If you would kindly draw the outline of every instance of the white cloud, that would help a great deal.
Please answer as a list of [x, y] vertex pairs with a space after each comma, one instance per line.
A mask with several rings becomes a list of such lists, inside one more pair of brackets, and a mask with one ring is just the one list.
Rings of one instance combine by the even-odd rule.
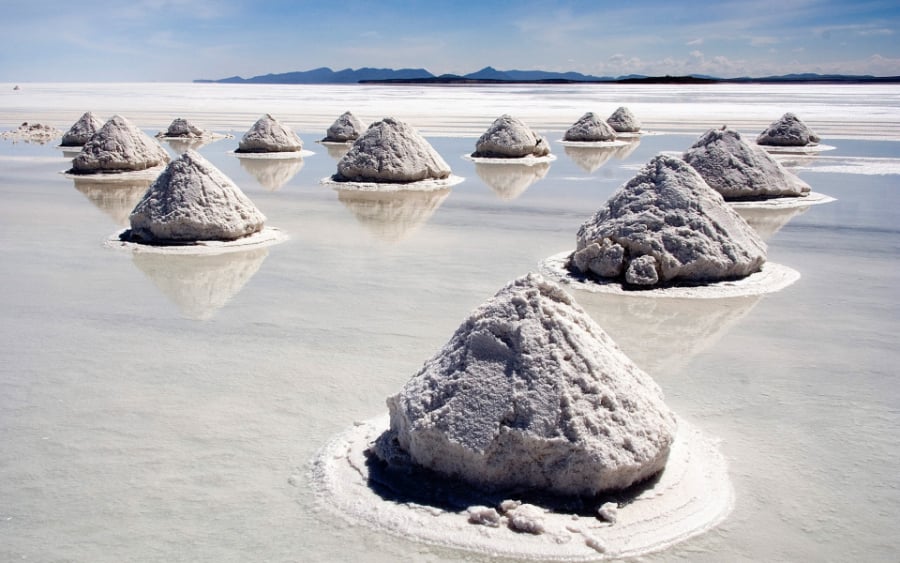
[[702, 37], [701, 38], [697, 38], [687, 42], [686, 45], [691, 46], [698, 46], [703, 44], [704, 40]]

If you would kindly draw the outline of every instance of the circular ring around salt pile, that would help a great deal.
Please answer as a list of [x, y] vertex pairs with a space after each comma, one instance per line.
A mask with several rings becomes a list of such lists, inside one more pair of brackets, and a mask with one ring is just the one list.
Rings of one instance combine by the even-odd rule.
[[433, 191], [445, 189], [463, 182], [466, 179], [452, 174], [446, 178], [440, 179], [426, 179], [413, 182], [404, 183], [394, 182], [367, 182], [345, 181], [336, 181], [331, 176], [320, 179], [320, 184], [329, 186], [336, 189], [345, 190], [372, 191]]
[[749, 209], [785, 209], [805, 207], [809, 206], [822, 204], [836, 201], [836, 198], [816, 192], [810, 192], [806, 195], [801, 197], [783, 197], [758, 200], [726, 201], [727, 204], [734, 208]]
[[556, 156], [552, 154], [539, 157], [532, 155], [527, 155], [523, 157], [496, 158], [480, 157], [475, 157], [470, 154], [465, 154], [462, 158], [476, 163], [497, 164], [511, 164], [532, 165], [552, 162], [556, 160]]
[[137, 253], [141, 252], [161, 254], [184, 255], [216, 254], [241, 251], [265, 247], [283, 242], [289, 238], [284, 232], [275, 227], [265, 227], [260, 231], [238, 239], [228, 241], [212, 240], [200, 240], [182, 244], [151, 244], [134, 242], [121, 239], [130, 229], [124, 229], [114, 234], [105, 241], [104, 245], [110, 248], [126, 250]]
[[[555, 142], [563, 146], [582, 147], [616, 147], [625, 146], [631, 144], [627, 141], [614, 140], [612, 141], [569, 141], [564, 139], [560, 139]], [[621, 134], [617, 134], [617, 137], [622, 136]]]
[[837, 147], [829, 145], [820, 144], [800, 146], [783, 146], [767, 145], [756, 143], [756, 146], [773, 155], [784, 154], [813, 154], [833, 150]]
[[[311, 481], [318, 495], [319, 503], [350, 522], [424, 543], [491, 555], [533, 560], [589, 561], [610, 558], [634, 557], [661, 550], [705, 532], [722, 522], [734, 507], [734, 493], [727, 471], [727, 464], [715, 441], [679, 417], [678, 430], [665, 468], [656, 481], [646, 486], [631, 499], [620, 503], [614, 524], [592, 516], [581, 516], [556, 509], [552, 512], [541, 509], [544, 534], [518, 533], [506, 526], [491, 527], [470, 522], [466, 507], [450, 509], [402, 499], [415, 491], [409, 491], [369, 462], [367, 449], [389, 426], [387, 415], [360, 423], [335, 438], [319, 452], [312, 467]], [[440, 488], [442, 483], [420, 484], [419, 491]], [[388, 498], [391, 492], [400, 498], [396, 500]]]
[[258, 152], [239, 152], [235, 149], [227, 152], [239, 158], [256, 159], [294, 159], [303, 158], [314, 155], [315, 152], [305, 149], [297, 151]]
[[124, 181], [147, 179], [154, 180], [165, 170], [166, 164], [135, 171], [105, 172], [77, 174], [73, 174], [68, 171], [60, 171], [63, 176], [70, 179], [89, 179], [93, 182], [111, 182], [116, 183]]

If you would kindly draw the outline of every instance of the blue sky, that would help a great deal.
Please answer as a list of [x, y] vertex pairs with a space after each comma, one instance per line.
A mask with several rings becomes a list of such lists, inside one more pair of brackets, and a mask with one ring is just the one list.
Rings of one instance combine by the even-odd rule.
[[293, 1], [271, 0], [11, 0], [3, 4], [4, 46], [0, 53], [0, 82], [70, 81], [184, 81], [240, 75], [245, 77], [328, 66], [336, 70], [349, 67], [423, 67], [436, 74], [471, 72], [488, 65], [501, 69], [571, 70], [596, 75], [701, 73], [725, 77], [803, 72], [900, 75], [900, 3], [896, 0], [723, 0], [719, 2], [670, 1], [456, 0]]

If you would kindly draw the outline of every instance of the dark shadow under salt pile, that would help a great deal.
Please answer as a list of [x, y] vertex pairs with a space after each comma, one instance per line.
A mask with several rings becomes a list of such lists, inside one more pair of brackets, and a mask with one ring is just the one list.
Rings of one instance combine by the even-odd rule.
[[545, 157], [550, 155], [550, 146], [546, 139], [535, 132], [517, 118], [504, 114], [495, 120], [476, 142], [476, 151], [470, 155], [474, 158], [483, 158], [512, 159], [530, 157]]
[[635, 133], [640, 132], [642, 125], [635, 115], [625, 106], [621, 106], [614, 111], [606, 120], [615, 132], [620, 133]]
[[616, 132], [608, 123], [600, 119], [597, 115], [592, 112], [587, 112], [564, 133], [563, 140], [577, 142], [603, 142], [616, 140]]
[[88, 111], [81, 116], [70, 128], [63, 136], [60, 145], [64, 147], [76, 147], [85, 145], [90, 138], [103, 126], [103, 121], [96, 117], [92, 112]]
[[245, 133], [239, 143], [239, 147], [234, 152], [239, 153], [264, 153], [299, 152], [303, 150], [302, 141], [289, 127], [283, 124], [269, 114], [265, 114]]
[[361, 136], [365, 129], [364, 124], [354, 115], [350, 111], [346, 111], [338, 117], [326, 131], [326, 136], [319, 142], [326, 143], [344, 143], [353, 142]]
[[820, 138], [814, 132], [793, 113], [787, 112], [780, 119], [770, 124], [756, 139], [756, 144], [779, 147], [802, 147], [819, 144]]
[[71, 174], [109, 174], [142, 171], [166, 164], [170, 159], [168, 153], [158, 142], [141, 131], [124, 117], [116, 115], [106, 122], [87, 142], [72, 162]]

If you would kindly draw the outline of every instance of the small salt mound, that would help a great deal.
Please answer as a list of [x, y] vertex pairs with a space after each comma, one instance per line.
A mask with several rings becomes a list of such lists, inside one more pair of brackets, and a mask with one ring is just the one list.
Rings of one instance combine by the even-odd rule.
[[495, 120], [489, 128], [481, 136], [476, 143], [476, 151], [470, 156], [478, 158], [520, 158], [530, 156], [540, 157], [550, 155], [549, 143], [542, 137], [516, 118], [505, 114]]
[[166, 131], [158, 133], [156, 137], [194, 139], [198, 139], [211, 136], [211, 133], [197, 127], [184, 118], [175, 118]]
[[365, 128], [361, 121], [348, 110], [338, 117], [332, 125], [327, 130], [326, 135], [321, 142], [334, 142], [341, 143], [354, 141], [360, 137]]
[[337, 164], [337, 174], [332, 177], [332, 181], [341, 182], [410, 183], [425, 180], [434, 180], [450, 178], [451, 172], [450, 167], [428, 142], [414, 128], [399, 120], [388, 117], [371, 125]]
[[761, 269], [766, 260], [766, 245], [757, 234], [691, 166], [671, 156], [661, 155], [651, 160], [637, 175], [619, 189], [594, 216], [582, 225], [577, 234], [577, 246], [570, 262], [571, 268], [585, 275], [621, 279], [630, 285], [649, 286], [678, 281], [706, 283], [721, 280], [745, 277]]
[[288, 127], [277, 120], [269, 114], [265, 114], [244, 134], [235, 152], [240, 153], [294, 152], [303, 151], [302, 140]]
[[84, 146], [90, 138], [103, 126], [103, 122], [92, 113], [88, 111], [81, 116], [70, 128], [63, 136], [60, 145], [66, 147]]
[[607, 122], [616, 132], [627, 133], [639, 132], [641, 128], [641, 123], [627, 107], [622, 106], [618, 108], [607, 118]]
[[683, 155], [683, 159], [695, 169], [713, 189], [717, 190], [726, 200], [761, 199], [776, 197], [800, 197], [810, 193], [810, 186], [795, 175], [788, 171], [772, 157], [760, 148], [744, 142], [738, 132], [724, 128], [709, 130]]
[[168, 153], [160, 144], [144, 133], [123, 117], [116, 115], [109, 120], [89, 139], [80, 152], [73, 160], [73, 167], [69, 172], [75, 174], [106, 173], [115, 173], [144, 170], [165, 164], [170, 160]]
[[781, 118], [773, 123], [757, 137], [756, 142], [761, 145], [797, 147], [798, 146], [816, 145], [820, 140], [820, 137], [816, 134], [794, 114], [789, 112], [784, 114]]
[[676, 429], [675, 417], [664, 403], [660, 387], [617, 348], [601, 328], [558, 286], [534, 273], [514, 280], [475, 310], [462, 324], [447, 344], [394, 396], [389, 398], [390, 428], [377, 442], [374, 452], [386, 462], [408, 455], [415, 463], [447, 476], [457, 478], [485, 491], [527, 488], [544, 493], [568, 495], [594, 495], [602, 491], [621, 490], [659, 473], [665, 465]]
[[170, 164], [149, 188], [130, 216], [131, 230], [124, 236], [134, 242], [166, 244], [216, 240], [229, 241], [250, 235], [263, 229], [265, 217], [231, 180], [195, 151], [189, 150]]
[[563, 140], [568, 141], [589, 142], [612, 141], [616, 139], [616, 134], [614, 129], [607, 123], [603, 121], [592, 112], [587, 112], [565, 132]]

